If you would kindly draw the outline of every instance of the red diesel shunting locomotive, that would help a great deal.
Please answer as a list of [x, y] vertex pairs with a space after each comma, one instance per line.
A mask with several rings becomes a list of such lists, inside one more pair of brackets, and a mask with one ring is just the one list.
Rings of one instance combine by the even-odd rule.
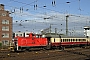
[[14, 38], [15, 40], [15, 47], [16, 45], [15, 50], [24, 49], [28, 49], [32, 47], [34, 48], [39, 47], [46, 47], [48, 42], [47, 39], [48, 38], [41, 37], [43, 36], [36, 34], [38, 35], [31, 33], [30, 33], [28, 37], [20, 37], [18, 36]]
[[64, 47], [69, 46], [78, 46], [82, 47], [83, 46], [90, 45], [90, 38], [84, 37], [76, 37], [68, 36], [54, 35], [45, 35], [43, 38], [42, 35], [30, 33], [28, 37], [21, 37], [19, 36], [15, 37], [14, 41], [15, 39], [15, 45], [14, 50], [16, 51], [26, 49], [28, 50], [32, 48], [39, 48], [48, 49], [55, 48], [64, 49]]

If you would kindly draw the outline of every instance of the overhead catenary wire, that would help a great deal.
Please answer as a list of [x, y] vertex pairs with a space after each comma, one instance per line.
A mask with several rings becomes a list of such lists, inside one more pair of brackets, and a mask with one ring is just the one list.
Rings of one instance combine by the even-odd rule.
[[[29, 5], [30, 6], [34, 6], [30, 4], [32, 4], [38, 1], [39, 0], [36, 0], [33, 2], [29, 4], [21, 2], [14, 0], [9, 0], [12, 1], [23, 4], [25, 5], [22, 7]], [[40, 8], [48, 10], [57, 12], [62, 13], [64, 12], [61, 12], [49, 9], [41, 7], [38, 6], [38, 8]], [[54, 3], [55, 2], [57, 1], [55, 0], [53, 0], [53, 5]], [[71, 2], [75, 2], [77, 0], [73, 1], [75, 0], [71, 1]], [[66, 3], [68, 3], [67, 1]], [[37, 7], [37, 5], [35, 6]], [[79, 1], [80, 1], [81, 0], [79, 0]], [[80, 6], [79, 7], [80, 9]]]
[[[29, 15], [27, 14], [27, 16], [31, 16]], [[31, 4], [32, 6], [34, 5], [32, 4]], [[41, 10], [43, 8], [42, 6]], [[46, 10], [48, 9], [46, 8], [45, 8]], [[27, 3], [26, 5], [28, 5]], [[34, 17], [36, 17], [35, 15]], [[21, 5], [21, 7], [22, 7], [22, 6]], [[39, 9], [39, 6], [38, 7]], [[51, 10], [52, 10], [52, 9], [51, 8]], [[55, 10], [54, 9], [54, 11], [55, 11]], [[22, 13], [22, 15], [23, 15], [23, 14]]]
[[[56, 12], [60, 13], [64, 13], [62, 12], [61, 12], [50, 9], [38, 6], [38, 8], [44, 9], [47, 10]], [[15, 2], [27, 5], [31, 6], [35, 6], [34, 5], [21, 2], [13, 0], [11, 1]], [[38, 1], [39, 0], [35, 1], [34, 3]]]
[[[33, 6], [33, 5], [21, 2], [13, 0], [10, 0], [16, 2], [23, 4], [26, 4], [23, 6], [28, 5]], [[40, 8], [53, 11], [61, 13], [61, 12], [49, 9], [41, 7], [38, 6], [38, 8]], [[32, 3], [34, 3], [38, 1], [39, 0], [37, 0]], [[56, 0], [52, 0], [54, 1]], [[35, 6], [37, 7], [37, 5]]]
[[[8, 7], [13, 7], [15, 9], [20, 9], [20, 13], [23, 12], [23, 7], [18, 8], [16, 7], [10, 6]], [[28, 4], [20, 2], [14, 0], [10, 0], [12, 1], [24, 4], [28, 5], [33, 6], [33, 5]], [[12, 12], [15, 13], [15, 12], [16, 11]], [[39, 13], [41, 14], [42, 14], [44, 13]], [[45, 9], [47, 8], [42, 8]], [[8, 6], [7, 4], [6, 6]], [[40, 12], [36, 12], [38, 13]], [[36, 1], [35, 0], [35, 2], [36, 2]], [[26, 5], [24, 5], [24, 6], [25, 6]], [[37, 8], [37, 5], [36, 6]], [[27, 14], [26, 13], [26, 15], [27, 15]]]

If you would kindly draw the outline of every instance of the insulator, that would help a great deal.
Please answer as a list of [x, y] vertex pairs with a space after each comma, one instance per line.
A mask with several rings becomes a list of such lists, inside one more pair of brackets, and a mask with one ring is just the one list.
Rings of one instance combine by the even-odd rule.
[[36, 7], [37, 9], [37, 5], [36, 3]]
[[54, 6], [56, 2], [55, 1], [55, 0], [54, 1]]
[[36, 11], [37, 9], [37, 3], [36, 5]]
[[27, 12], [29, 9], [26, 9]]
[[34, 7], [35, 9], [35, 4]]
[[52, 0], [52, 4], [53, 6], [53, 2]]
[[17, 20], [16, 22], [18, 22]]
[[20, 8], [20, 14], [21, 12], [21, 6]]
[[24, 26], [21, 24], [19, 24], [19, 26]]
[[47, 6], [42, 6], [45, 7]]
[[11, 13], [15, 13], [12, 11], [11, 9]]
[[15, 8], [14, 11], [15, 13]]
[[55, 6], [56, 5], [56, 1], [54, 0], [52, 2], [52, 6]]
[[21, 19], [20, 23], [22, 21]]
[[22, 14], [23, 12], [23, 6], [22, 8]]
[[26, 19], [25, 21], [27, 21]]
[[35, 9], [35, 4], [34, 6], [34, 11]]
[[62, 32], [62, 29], [61, 30]]
[[67, 2], [65, 3], [69, 3], [71, 2]]
[[38, 5], [36, 5], [38, 4], [34, 5], [34, 10], [37, 10]]

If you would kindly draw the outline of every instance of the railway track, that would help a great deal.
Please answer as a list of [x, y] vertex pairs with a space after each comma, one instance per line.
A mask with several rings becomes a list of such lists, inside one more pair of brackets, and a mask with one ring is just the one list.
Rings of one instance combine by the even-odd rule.
[[90, 60], [90, 48], [87, 49], [87, 48], [82, 49], [84, 48], [80, 49], [74, 50], [63, 50], [63, 52], [67, 52], [68, 53], [80, 55], [88, 57], [87, 58], [87, 60]]
[[[83, 60], [90, 60], [90, 54], [85, 54], [85, 53], [90, 53], [90, 48], [89, 49], [84, 49], [82, 48], [82, 49], [76, 49], [76, 50], [63, 50], [64, 51], [56, 50], [56, 51], [54, 51], [55, 52], [57, 51], [58, 52], [58, 54], [47, 54], [47, 56], [45, 55], [45, 56], [39, 57], [37, 56], [37, 57], [35, 57], [34, 59], [33, 58], [30, 60], [39, 59], [42, 60], [42, 59], [48, 59], [48, 58], [52, 58], [53, 57], [53, 60], [55, 58], [56, 59], [56, 58], [60, 58], [60, 57], [62, 58], [63, 57], [64, 58], [64, 57], [76, 56], [77, 54], [78, 56], [84, 56], [85, 58], [83, 58]], [[71, 58], [68, 58], [68, 59], [71, 59]], [[59, 53], [61, 53], [59, 54]], [[53, 51], [52, 52], [53, 52]], [[63, 54], [62, 53], [63, 53]], [[61, 59], [60, 60], [61, 60]], [[62, 60], [63, 60], [63, 59]]]
[[90, 59], [90, 55], [85, 54], [81, 52], [77, 52], [69, 51], [63, 51], [66, 52], [71, 53], [79, 55], [83, 55], [89, 57]]
[[62, 50], [50, 50], [40, 51], [36, 51], [26, 52], [14, 53], [7, 51], [0, 51], [0, 60], [90, 60], [90, 53], [89, 55], [90, 51], [90, 48], [86, 49], [81, 48], [79, 49], [75, 49], [73, 50], [69, 49], [61, 51]]
[[12, 58], [16, 56], [15, 55], [10, 53], [10, 52], [6, 50], [4, 51], [0, 51], [0, 60], [2, 60], [6, 59], [7, 60], [8, 58]]

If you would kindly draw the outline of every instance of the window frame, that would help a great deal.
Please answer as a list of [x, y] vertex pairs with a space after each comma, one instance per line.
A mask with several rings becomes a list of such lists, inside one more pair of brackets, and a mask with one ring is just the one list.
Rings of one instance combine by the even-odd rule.
[[9, 38], [9, 33], [2, 33], [2, 38]]
[[2, 24], [9, 24], [9, 20], [4, 19], [3, 21], [2, 19]]
[[9, 26], [2, 26], [2, 31], [9, 31]]

